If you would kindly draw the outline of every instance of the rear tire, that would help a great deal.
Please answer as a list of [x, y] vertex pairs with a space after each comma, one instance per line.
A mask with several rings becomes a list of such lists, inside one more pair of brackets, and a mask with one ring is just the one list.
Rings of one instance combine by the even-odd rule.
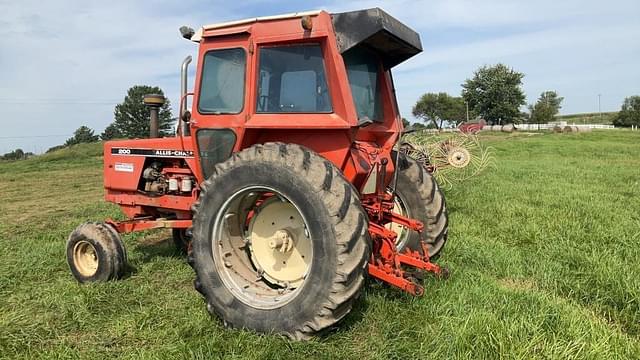
[[[399, 158], [396, 194], [405, 216], [421, 221], [424, 225], [424, 229], [422, 233], [422, 238], [428, 249], [430, 258], [437, 258], [446, 243], [448, 235], [448, 217], [444, 195], [438, 186], [434, 178], [419, 162], [408, 156], [401, 153]], [[423, 253], [420, 234], [414, 231], [406, 231], [403, 236], [399, 237], [396, 246], [400, 252], [406, 248]]]
[[[294, 144], [268, 143], [249, 148], [235, 154], [227, 161], [216, 165], [214, 174], [202, 184], [200, 198], [194, 206], [194, 220], [192, 250], [189, 259], [196, 273], [195, 287], [204, 296], [209, 312], [220, 317], [225, 325], [236, 328], [248, 328], [259, 332], [283, 334], [293, 339], [305, 339], [333, 325], [348, 314], [363, 285], [366, 264], [369, 256], [367, 218], [352, 187], [332, 163], [310, 150]], [[274, 203], [282, 204], [280, 211], [293, 222], [295, 209], [304, 223], [304, 237], [296, 238], [295, 247], [305, 239], [311, 248], [299, 253], [310, 254], [305, 274], [297, 284], [286, 286], [278, 282], [278, 273], [268, 266], [263, 268], [256, 264], [258, 237], [251, 229], [263, 211]], [[271, 221], [277, 213], [267, 214], [268, 225], [280, 226], [277, 220]], [[244, 246], [226, 246], [244, 238]], [[236, 249], [244, 249], [244, 254]], [[267, 231], [266, 236], [274, 235]]]
[[67, 261], [73, 275], [80, 283], [95, 282], [100, 282], [117, 279], [124, 275], [126, 267], [127, 256], [123, 243], [119, 234], [114, 228], [107, 224], [103, 223], [94, 223], [90, 222], [78, 226], [70, 235], [67, 242], [66, 251]]

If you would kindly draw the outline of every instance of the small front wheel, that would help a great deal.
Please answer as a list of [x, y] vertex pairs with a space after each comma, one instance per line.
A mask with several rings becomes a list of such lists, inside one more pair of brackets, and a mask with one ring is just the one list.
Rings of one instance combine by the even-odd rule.
[[67, 242], [66, 256], [71, 271], [76, 280], [81, 283], [94, 282], [101, 282], [119, 278], [123, 275], [126, 265], [126, 254], [124, 246], [119, 234], [110, 225], [103, 223], [86, 223], [77, 227], [70, 235]]

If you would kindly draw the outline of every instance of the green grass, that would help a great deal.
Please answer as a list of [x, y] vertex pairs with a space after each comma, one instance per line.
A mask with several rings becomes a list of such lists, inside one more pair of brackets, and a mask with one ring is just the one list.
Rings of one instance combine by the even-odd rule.
[[555, 121], [566, 121], [570, 124], [612, 124], [618, 113], [619, 112], [605, 112], [601, 113], [583, 113], [564, 115], [560, 115], [556, 116]]
[[426, 296], [417, 299], [372, 281], [354, 310], [332, 333], [309, 342], [293, 342], [277, 336], [265, 336], [246, 331], [225, 329], [218, 320], [207, 315], [202, 299], [192, 287], [193, 271], [174, 250], [167, 232], [152, 232], [125, 236], [133, 272], [123, 281], [79, 286], [69, 273], [65, 259], [65, 237], [83, 221], [121, 216], [117, 207], [102, 201], [101, 148], [97, 145], [85, 145], [20, 162], [0, 164], [0, 358], [186, 358], [277, 359], [322, 358], [326, 359], [493, 358], [624, 359], [640, 357], [640, 134], [627, 131], [598, 131], [584, 134], [486, 135], [486, 141], [495, 149], [496, 167], [446, 193], [450, 215], [450, 240], [439, 262], [452, 268], [452, 277], [445, 281], [426, 279]]

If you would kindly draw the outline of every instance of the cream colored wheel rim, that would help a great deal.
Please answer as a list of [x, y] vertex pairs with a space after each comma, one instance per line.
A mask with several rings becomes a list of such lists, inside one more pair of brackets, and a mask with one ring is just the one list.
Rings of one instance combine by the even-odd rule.
[[471, 158], [470, 154], [468, 150], [461, 147], [453, 147], [448, 152], [449, 154], [447, 158], [448, 163], [452, 166], [458, 168], [462, 168], [468, 165]]
[[[408, 229], [398, 223], [390, 222], [384, 226], [389, 230], [394, 231], [397, 235], [395, 242], [396, 248], [401, 249], [405, 246], [408, 239], [408, 235], [409, 233]], [[405, 206], [402, 200], [398, 194], [396, 194], [394, 200], [394, 206], [392, 212], [407, 217], [407, 212]]]
[[97, 253], [95, 248], [92, 244], [87, 241], [80, 241], [75, 244], [73, 251], [73, 258], [75, 266], [78, 271], [82, 276], [87, 277], [93, 276], [96, 272], [98, 267], [98, 260]]
[[251, 242], [251, 248], [252, 258], [255, 264], [264, 271], [263, 276], [271, 282], [281, 286], [297, 288], [303, 281], [308, 272], [312, 254], [311, 241], [303, 220], [300, 214], [293, 204], [276, 199], [272, 199], [260, 207], [257, 214], [252, 219], [249, 231]]
[[313, 258], [313, 240], [310, 234], [307, 221], [299, 208], [284, 195], [271, 188], [263, 186], [251, 186], [240, 190], [230, 196], [221, 207], [214, 220], [212, 239], [212, 251], [214, 263], [221, 281], [234, 297], [252, 307], [262, 309], [273, 309], [283, 306], [296, 297], [302, 288], [311, 269]]

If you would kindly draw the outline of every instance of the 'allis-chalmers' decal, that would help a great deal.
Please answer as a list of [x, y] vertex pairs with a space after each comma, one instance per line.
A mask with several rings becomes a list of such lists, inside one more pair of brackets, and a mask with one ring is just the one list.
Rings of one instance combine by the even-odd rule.
[[182, 158], [188, 158], [193, 157], [193, 151], [189, 150], [180, 150], [158, 149], [146, 149], [124, 148], [111, 148], [111, 155], [136, 156], [159, 157]]

